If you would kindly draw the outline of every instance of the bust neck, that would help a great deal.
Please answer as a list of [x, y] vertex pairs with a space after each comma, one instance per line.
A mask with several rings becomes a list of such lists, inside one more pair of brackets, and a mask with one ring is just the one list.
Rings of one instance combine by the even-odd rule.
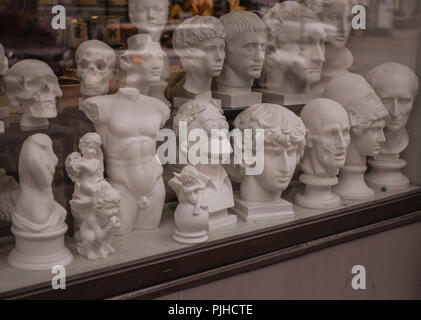
[[126, 81], [126, 88], [134, 88], [138, 90], [140, 94], [144, 95], [148, 95], [151, 85], [143, 83], [134, 81], [130, 79], [129, 74], [129, 72]]
[[223, 70], [220, 76], [216, 79], [217, 87], [217, 91], [225, 93], [246, 93], [250, 92], [253, 84], [254, 79], [250, 78], [245, 79], [240, 77], [229, 65], [225, 65]]
[[296, 94], [307, 93], [309, 90], [309, 84], [297, 78], [294, 73], [290, 69], [285, 73], [279, 73], [269, 72], [267, 73], [266, 86], [267, 89], [275, 91], [281, 94]]
[[366, 162], [367, 158], [366, 155], [361, 155], [356, 148], [352, 142], [352, 138], [351, 140], [351, 144], [350, 144], [347, 152], [346, 165], [347, 166], [366, 166]]
[[119, 94], [125, 97], [130, 100], [134, 101], [140, 98], [142, 96], [137, 88], [129, 87], [125, 87], [127, 88], [120, 88], [118, 91]]
[[196, 95], [199, 95], [211, 90], [211, 88], [212, 78], [207, 76], [202, 73], [198, 72], [186, 72], [186, 77], [183, 86], [183, 88], [187, 91]]
[[279, 201], [282, 194], [282, 190], [278, 191], [268, 191], [262, 188], [260, 184], [256, 180], [255, 176], [247, 176], [247, 175], [243, 177], [240, 188], [240, 198], [246, 201], [258, 203], [272, 202]]

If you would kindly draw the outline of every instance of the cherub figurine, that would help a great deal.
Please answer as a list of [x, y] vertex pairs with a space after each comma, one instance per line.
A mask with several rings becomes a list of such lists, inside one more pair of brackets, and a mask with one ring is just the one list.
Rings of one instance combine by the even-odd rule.
[[77, 245], [77, 250], [79, 254], [85, 256], [90, 260], [94, 260], [100, 258], [105, 258], [109, 255], [114, 253], [115, 249], [110, 244], [112, 228], [120, 228], [120, 219], [116, 216], [119, 210], [121, 197], [119, 191], [111, 186], [109, 183], [104, 180], [99, 183], [99, 187], [93, 196], [91, 210], [89, 210], [81, 223], [79, 231], [75, 233], [75, 238]]
[[202, 193], [206, 186], [203, 179], [205, 179], [195, 167], [188, 165], [183, 168], [179, 174], [174, 173], [175, 177], [169, 181], [169, 185], [177, 194], [179, 203], [175, 211], [175, 216], [174, 216], [176, 227], [173, 237], [177, 242], [186, 243], [198, 243], [208, 240], [207, 232], [209, 216], [208, 207], [202, 203]]
[[180, 185], [181, 189], [180, 196], [185, 202], [185, 198], [186, 200], [195, 206], [193, 214], [197, 216], [202, 208], [206, 210], [208, 207], [202, 204], [202, 191], [206, 186], [200, 179], [198, 170], [191, 166], [185, 166], [179, 174], [175, 172], [174, 174], [178, 180], [174, 180], [175, 183]]
[[84, 194], [92, 195], [96, 191], [95, 189], [98, 182], [104, 179], [103, 176], [104, 169], [103, 160], [103, 154], [101, 148], [102, 142], [100, 136], [96, 133], [86, 133], [80, 140], [79, 145], [80, 152], [82, 153], [74, 152], [69, 155], [66, 160], [66, 168], [71, 179], [75, 184], [75, 195]]

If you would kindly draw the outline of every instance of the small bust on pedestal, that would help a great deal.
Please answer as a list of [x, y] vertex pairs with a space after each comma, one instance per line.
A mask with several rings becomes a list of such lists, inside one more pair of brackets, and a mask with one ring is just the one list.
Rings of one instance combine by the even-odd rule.
[[[160, 48], [160, 38], [167, 21], [169, 5], [169, 0], [129, 0], [128, 5], [128, 14], [130, 22], [137, 28], [137, 33], [140, 35], [150, 35], [152, 41], [156, 43]], [[149, 96], [159, 99], [170, 107], [172, 106], [169, 101], [164, 97], [164, 92], [168, 84], [166, 80], [170, 77], [170, 67], [167, 55], [164, 53], [163, 61], [164, 65], [160, 81], [151, 83], [148, 93]]]
[[122, 69], [126, 71], [126, 87], [133, 88], [137, 88], [141, 94], [149, 95], [150, 86], [157, 83], [160, 81], [164, 64], [164, 58], [165, 54], [162, 50], [159, 42], [153, 42], [149, 34], [139, 34], [131, 37], [127, 40], [128, 44], [128, 50], [123, 53], [120, 57], [120, 65]]
[[216, 78], [216, 88], [213, 92], [214, 97], [222, 100], [222, 107], [233, 108], [250, 106], [261, 102], [261, 93], [250, 91], [254, 80], [260, 77], [265, 56], [265, 48], [267, 40], [267, 28], [263, 21], [254, 13], [246, 11], [239, 11], [230, 13], [223, 15], [220, 19], [225, 28], [226, 34], [225, 60], [224, 67], [220, 76]]
[[190, 100], [212, 100], [212, 95], [211, 88], [212, 78], [220, 75], [223, 69], [225, 54], [225, 30], [223, 25], [217, 18], [210, 16], [194, 16], [183, 21], [175, 30], [173, 38], [173, 45], [175, 52], [179, 57], [185, 73], [185, 77], [176, 84], [171, 93], [174, 100], [174, 107], [177, 108], [182, 104]]
[[[292, 204], [280, 198], [282, 193], [288, 186], [303, 153], [305, 144], [306, 129], [300, 118], [283, 106], [263, 103], [251, 106], [237, 116], [233, 125], [244, 134], [248, 130], [253, 130], [252, 137], [252, 148], [257, 157], [264, 157], [264, 163], [263, 172], [256, 175], [247, 175], [247, 170], [241, 180], [240, 194], [235, 195], [235, 207], [231, 209], [247, 222], [252, 221], [283, 218], [294, 214]], [[261, 137], [262, 141], [258, 141], [259, 129], [264, 131]], [[245, 165], [250, 166], [254, 164], [247, 163], [247, 154], [243, 154], [246, 161]], [[265, 148], [259, 150], [261, 145]], [[265, 154], [260, 154], [263, 150]]]
[[366, 161], [368, 157], [374, 157], [378, 155], [385, 140], [383, 130], [385, 126], [388, 113], [380, 99], [376, 94], [373, 89], [363, 77], [352, 73], [348, 73], [334, 78], [327, 85], [324, 93], [324, 97], [335, 101], [342, 105], [348, 113], [351, 130], [351, 142], [347, 154], [345, 165], [340, 171], [339, 180], [339, 184], [335, 186], [333, 190], [342, 198], [352, 200], [364, 200], [369, 199], [374, 196], [374, 191], [368, 187], [364, 179], [364, 174], [367, 170]]
[[389, 116], [386, 121], [385, 133], [386, 141], [382, 147], [379, 155], [368, 161], [371, 168], [370, 172], [366, 176], [367, 183], [373, 188], [378, 189], [387, 188], [388, 190], [401, 189], [409, 186], [410, 182], [408, 178], [402, 173], [402, 169], [406, 166], [406, 161], [399, 156], [407, 147], [409, 142], [409, 138], [406, 126], [418, 92], [419, 82], [417, 75], [408, 67], [395, 62], [388, 62], [376, 67], [368, 73], [367, 78], [389, 112]]
[[330, 26], [327, 30], [327, 37], [325, 59], [320, 82], [311, 87], [311, 91], [323, 93], [325, 86], [333, 77], [348, 73], [353, 64], [354, 60], [352, 53], [346, 47], [352, 28], [351, 22], [353, 17], [352, 8], [354, 5], [358, 4], [356, 0], [305, 0], [305, 3], [316, 13], [320, 20]]
[[65, 222], [66, 210], [54, 199], [52, 186], [55, 170], [58, 160], [53, 151], [51, 138], [44, 134], [35, 134], [25, 139], [19, 157], [19, 180], [21, 189], [16, 206], [16, 210], [12, 215], [12, 232], [15, 236], [15, 249], [8, 255], [8, 263], [16, 268], [28, 270], [50, 270], [55, 265], [67, 265], [73, 260], [73, 256], [64, 244], [64, 237], [67, 227]]
[[337, 176], [340, 170], [345, 164], [347, 149], [350, 143], [350, 128], [348, 115], [344, 108], [336, 102], [329, 99], [320, 98], [311, 101], [304, 107], [301, 113], [301, 117], [307, 129], [307, 143], [304, 156], [301, 162], [301, 168], [303, 171], [299, 179], [305, 186], [304, 192], [296, 194], [295, 202], [302, 207], [317, 209], [331, 209], [340, 206], [340, 198], [331, 192], [331, 187], [338, 183]]
[[49, 124], [47, 119], [57, 117], [56, 98], [62, 96], [62, 92], [59, 86], [57, 78], [52, 69], [45, 63], [38, 60], [29, 59], [20, 61], [11, 67], [5, 74], [4, 79], [5, 92], [11, 105], [15, 107], [23, 107], [23, 114], [20, 123], [21, 131], [28, 131], [38, 129], [48, 128]]
[[[202, 191], [202, 198], [201, 202], [202, 206], [207, 207], [210, 216], [209, 221], [209, 230], [213, 230], [237, 223], [237, 216], [228, 213], [228, 209], [234, 206], [233, 192], [231, 183], [227, 174], [222, 164], [225, 159], [229, 159], [232, 150], [230, 142], [227, 137], [227, 134], [229, 126], [220, 108], [208, 101], [200, 100], [191, 100], [182, 105], [178, 110], [173, 122], [174, 130], [179, 138], [179, 143], [180, 153], [183, 154], [188, 164], [194, 166], [199, 173], [199, 178], [205, 186]], [[199, 140], [192, 138], [192, 136], [201, 138]], [[200, 154], [196, 157], [198, 147]], [[169, 182], [170, 186], [174, 186], [173, 182]]]
[[116, 61], [116, 55], [113, 49], [107, 44], [98, 40], [88, 40], [81, 44], [76, 51], [75, 58], [77, 67], [77, 71], [80, 81], [80, 93], [82, 97], [88, 97], [106, 94], [108, 94], [109, 88], [109, 80], [112, 78]]
[[263, 20], [268, 27], [269, 33], [264, 69], [266, 77], [266, 88], [263, 92], [263, 101], [285, 105], [304, 104], [317, 97], [309, 91], [310, 86], [320, 80], [323, 65], [325, 58], [325, 50], [326, 28], [324, 24], [320, 23], [314, 12], [306, 6], [293, 1], [287, 1], [276, 4], [263, 16]]

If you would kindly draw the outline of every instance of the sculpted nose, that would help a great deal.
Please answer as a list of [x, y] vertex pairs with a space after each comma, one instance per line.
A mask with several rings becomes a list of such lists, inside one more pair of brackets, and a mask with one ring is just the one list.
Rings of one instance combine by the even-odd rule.
[[387, 141], [386, 140], [383, 129], [382, 130], [381, 129], [379, 133], [379, 137], [378, 141], [383, 143], [383, 142]]
[[314, 50], [314, 53], [312, 59], [315, 62], [320, 63], [324, 63], [325, 59], [325, 56], [324, 43], [319, 43], [321, 44], [317, 44]]
[[398, 99], [396, 98], [394, 99], [393, 100], [393, 104], [391, 110], [391, 114], [396, 117], [399, 116], [400, 113], [399, 108]]
[[263, 62], [265, 58], [265, 49], [263, 48], [259, 48], [256, 53], [255, 58], [256, 61], [259, 62]]

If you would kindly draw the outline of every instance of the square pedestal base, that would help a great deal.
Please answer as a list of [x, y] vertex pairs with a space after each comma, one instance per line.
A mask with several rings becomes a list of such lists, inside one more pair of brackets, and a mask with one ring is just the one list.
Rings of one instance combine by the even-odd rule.
[[317, 98], [321, 95], [316, 92], [307, 93], [299, 94], [289, 94], [285, 95], [270, 91], [266, 90], [261, 90], [262, 94], [262, 101], [266, 103], [279, 104], [285, 106], [302, 105], [306, 104], [312, 100]]
[[[180, 106], [187, 102], [193, 100], [191, 99], [180, 97], [174, 97], [174, 101], [173, 104], [174, 108], [178, 109]], [[216, 106], [221, 108], [222, 107], [222, 103], [221, 100], [212, 98], [212, 100]], [[204, 99], [196, 99], [199, 100], [206, 100]]]
[[293, 206], [292, 203], [282, 199], [276, 202], [262, 203], [258, 203], [250, 202], [239, 199], [238, 195], [234, 195], [235, 206], [229, 210], [238, 215], [238, 217], [247, 222], [252, 222], [264, 220], [276, 220], [284, 218], [288, 218], [294, 216]]
[[237, 223], [237, 216], [229, 213], [227, 209], [218, 212], [210, 213], [210, 216], [208, 224], [208, 230], [210, 231], [218, 229], [224, 227], [232, 225]]
[[248, 107], [262, 102], [262, 92], [252, 92], [240, 94], [230, 94], [213, 91], [212, 94], [214, 98], [221, 100], [223, 108], [231, 109], [242, 108]]

